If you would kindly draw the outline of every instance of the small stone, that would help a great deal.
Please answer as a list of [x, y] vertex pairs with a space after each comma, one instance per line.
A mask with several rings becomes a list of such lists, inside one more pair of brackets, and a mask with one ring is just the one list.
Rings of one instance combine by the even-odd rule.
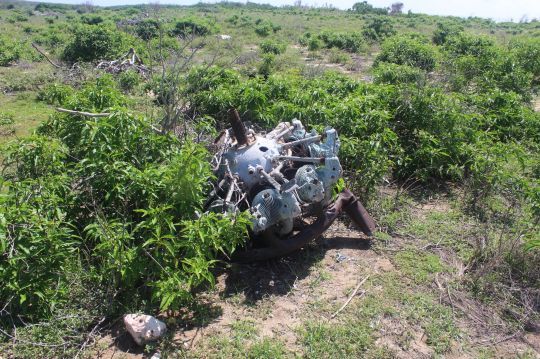
[[124, 322], [126, 329], [131, 335], [138, 345], [142, 345], [147, 342], [156, 340], [162, 336], [166, 331], [166, 324], [150, 315], [138, 314], [128, 314], [124, 316]]

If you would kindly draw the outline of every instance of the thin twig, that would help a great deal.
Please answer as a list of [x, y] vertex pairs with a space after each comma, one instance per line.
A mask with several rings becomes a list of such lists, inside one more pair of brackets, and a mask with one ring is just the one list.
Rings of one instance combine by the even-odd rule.
[[71, 110], [62, 108], [56, 108], [56, 111], [66, 113], [75, 115], [79, 115], [89, 117], [107, 117], [111, 115], [111, 113], [92, 113], [88, 112]]
[[75, 358], [78, 358], [83, 352], [86, 347], [87, 347], [90, 340], [94, 339], [94, 334], [96, 331], [104, 321], [105, 321], [106, 317], [102, 317], [100, 321], [95, 325], [91, 331], [87, 336], [87, 338], [83, 344], [80, 347], [76, 355], [75, 354]]
[[347, 300], [331, 317], [332, 319], [336, 317], [351, 301], [353, 298], [357, 293], [360, 288], [367, 280], [370, 276], [371, 275], [367, 275], [356, 287], [351, 294]]

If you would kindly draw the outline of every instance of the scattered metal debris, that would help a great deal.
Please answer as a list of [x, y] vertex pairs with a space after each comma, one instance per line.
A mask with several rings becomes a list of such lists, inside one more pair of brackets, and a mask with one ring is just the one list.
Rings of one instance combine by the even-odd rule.
[[340, 263], [348, 259], [348, 257], [338, 252], [335, 257], [336, 261], [336, 262]]
[[[345, 211], [364, 233], [371, 235], [375, 224], [365, 209], [350, 191], [344, 190], [333, 202], [333, 189], [341, 176], [342, 168], [337, 156], [340, 144], [336, 130], [328, 127], [322, 136], [315, 131], [308, 132], [299, 120], [281, 123], [272, 131], [266, 134], [256, 133], [253, 128], [245, 126], [234, 108], [228, 112], [232, 128], [222, 132], [215, 142], [218, 150], [213, 159], [214, 169], [217, 179], [205, 205], [205, 210], [224, 213], [233, 213], [248, 209], [253, 215], [252, 241], [246, 251], [238, 252], [234, 259], [241, 261], [256, 261], [283, 255], [300, 248], [320, 235], [328, 228], [341, 212]], [[318, 217], [310, 226], [302, 223], [301, 218]]]

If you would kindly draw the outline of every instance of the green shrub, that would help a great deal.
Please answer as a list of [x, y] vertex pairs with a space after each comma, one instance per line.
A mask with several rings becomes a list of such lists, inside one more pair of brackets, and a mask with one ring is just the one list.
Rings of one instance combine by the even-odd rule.
[[502, 48], [496, 45], [492, 39], [483, 36], [479, 36], [466, 33], [462, 33], [449, 37], [443, 47], [444, 63], [446, 70], [450, 75], [450, 81], [455, 91], [480, 92], [487, 92], [497, 89], [515, 92], [521, 95], [527, 102], [532, 98], [531, 94], [534, 74], [529, 72], [521, 66], [516, 66], [516, 60]]
[[308, 49], [311, 51], [315, 51], [321, 48], [322, 47], [322, 43], [320, 39], [317, 37], [313, 37], [309, 39], [307, 43]]
[[351, 59], [349, 54], [338, 49], [335, 48], [331, 48], [329, 52], [328, 57], [328, 61], [331, 63], [340, 64], [344, 64], [348, 63]]
[[136, 71], [130, 70], [122, 72], [118, 75], [118, 83], [121, 89], [127, 92], [131, 92], [132, 91], [141, 83], [141, 79], [140, 75]]
[[250, 221], [247, 215], [241, 214], [233, 218], [207, 213], [195, 219], [194, 213], [201, 210], [207, 188], [207, 180], [212, 177], [208, 154], [204, 148], [189, 141], [182, 143], [174, 136], [157, 134], [150, 120], [132, 115], [121, 107], [125, 102], [109, 77], [105, 77], [60, 101], [60, 106], [84, 111], [113, 113], [108, 117], [86, 117], [57, 113], [39, 128], [38, 135], [10, 144], [4, 153], [2, 187], [0, 199], [0, 251], [4, 262], [0, 269], [0, 299], [10, 314], [28, 323], [55, 315], [55, 309], [69, 305], [71, 289], [83, 279], [69, 277], [73, 266], [83, 266], [79, 273], [89, 273], [95, 284], [114, 294], [111, 309], [131, 307], [135, 310], [143, 302], [162, 309], [176, 308], [192, 301], [192, 290], [199, 285], [215, 283], [211, 272], [219, 253], [229, 254], [244, 241]]
[[532, 74], [534, 79], [534, 84], [540, 84], [540, 38], [521, 38], [519, 39], [515, 39], [511, 41], [509, 47], [512, 54], [522, 69]]
[[126, 37], [123, 33], [108, 26], [99, 24], [100, 25], [83, 25], [75, 28], [73, 39], [69, 42], [64, 50], [63, 56], [64, 60], [71, 62], [83, 61], [84, 62], [90, 62], [102, 59], [111, 59], [117, 57], [127, 50], [128, 46]]
[[14, 124], [14, 118], [12, 114], [4, 112], [0, 112], [0, 126], [6, 126]]
[[61, 46], [69, 41], [69, 36], [65, 32], [58, 29], [49, 27], [44, 32], [40, 32], [35, 38], [35, 42], [40, 45], [46, 46], [53, 51], [58, 51]]
[[255, 28], [255, 32], [260, 36], [265, 37], [270, 35], [272, 31], [272, 24], [268, 22], [258, 24]]
[[135, 32], [137, 36], [143, 40], [147, 41], [159, 37], [161, 25], [159, 21], [152, 19], [146, 19], [141, 21], [135, 25]]
[[365, 42], [362, 35], [354, 32], [350, 33], [343, 33], [326, 31], [319, 34], [318, 38], [320, 38], [324, 44], [324, 48], [336, 48], [350, 52], [358, 52], [365, 48]]
[[392, 36], [396, 34], [396, 30], [394, 29], [393, 24], [391, 20], [385, 17], [377, 17], [369, 19], [365, 27], [362, 31], [363, 36], [367, 39], [371, 41], [381, 41], [388, 37]]
[[444, 45], [448, 38], [459, 34], [464, 30], [462, 26], [454, 23], [442, 22], [436, 24], [437, 26], [433, 34], [432, 41], [437, 45]]
[[420, 41], [407, 36], [395, 36], [384, 41], [381, 47], [381, 51], [375, 60], [375, 66], [383, 62], [392, 63], [400, 65], [406, 65], [420, 68], [427, 71], [431, 71], [435, 68], [437, 55], [435, 49], [431, 46]]
[[540, 115], [530, 108], [523, 105], [523, 98], [515, 92], [505, 92], [499, 89], [495, 89], [483, 94], [478, 94], [472, 95], [468, 98], [468, 102], [474, 105], [476, 112], [482, 115], [483, 121], [477, 124], [483, 131], [488, 132], [502, 142], [509, 142], [516, 141], [522, 143], [529, 141], [536, 142], [540, 141]]
[[57, 83], [53, 83], [48, 85], [38, 92], [37, 100], [43, 101], [51, 105], [60, 105], [61, 103], [65, 103], [68, 97], [72, 96], [74, 90], [69, 86], [62, 84]]
[[101, 16], [97, 15], [83, 15], [81, 18], [81, 22], [84, 24], [92, 25], [96, 25], [102, 23], [104, 20]]
[[464, 32], [461, 32], [448, 37], [444, 43], [443, 48], [451, 57], [470, 56], [478, 57], [483, 59], [492, 56], [495, 51], [496, 51], [493, 39], [483, 36], [476, 35]]
[[468, 115], [464, 114], [457, 96], [446, 94], [440, 89], [426, 87], [418, 89], [413, 86], [409, 88], [403, 88], [393, 105], [396, 109], [393, 120], [393, 127], [399, 139], [400, 147], [404, 151], [395, 175], [402, 178], [415, 178], [425, 181], [431, 178], [459, 179], [463, 174], [463, 166], [470, 157], [463, 143], [473, 143], [477, 137], [477, 131], [473, 128], [469, 128]]
[[258, 67], [258, 73], [264, 77], [268, 77], [273, 71], [275, 64], [275, 55], [271, 53], [268, 53], [263, 56], [261, 62]]
[[15, 122], [13, 114], [4, 112], [0, 112], [0, 137], [2, 136], [6, 136], [11, 135], [15, 133], [15, 130], [13, 126]]
[[193, 17], [187, 17], [189, 18], [184, 18], [177, 21], [176, 22], [172, 31], [171, 30], [172, 35], [177, 36], [184, 37], [191, 36], [206, 36], [216, 32], [213, 26], [205, 21], [201, 19]]
[[284, 53], [287, 45], [284, 43], [272, 40], [269, 39], [262, 42], [261, 42], [259, 46], [263, 54], [271, 54], [278, 55]]
[[374, 76], [374, 83], [379, 84], [405, 84], [409, 83], [418, 84], [422, 84], [425, 82], [426, 76], [425, 72], [418, 68], [405, 65], [399, 65], [391, 63], [380, 63], [374, 70], [373, 74]]
[[21, 56], [21, 51], [18, 43], [12, 41], [4, 37], [0, 37], [0, 66], [8, 66], [13, 63], [19, 60]]

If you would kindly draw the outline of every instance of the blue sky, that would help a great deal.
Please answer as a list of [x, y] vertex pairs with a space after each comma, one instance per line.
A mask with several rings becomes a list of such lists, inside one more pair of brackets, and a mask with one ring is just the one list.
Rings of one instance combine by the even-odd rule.
[[[450, 15], [466, 17], [473, 16], [491, 18], [500, 21], [504, 21], [511, 20], [518, 21], [524, 16], [529, 20], [535, 18], [540, 19], [540, 0], [401, 0], [405, 5], [405, 11], [410, 9], [414, 12], [431, 14], [436, 15]], [[343, 9], [349, 8], [356, 2], [361, 0], [301, 0], [305, 4], [322, 6], [326, 3], [331, 4], [335, 7]], [[92, 4], [105, 6], [110, 5], [137, 4], [150, 2], [143, 0], [92, 0]], [[161, 0], [157, 1], [153, 0], [152, 3], [189, 5], [199, 2], [199, 0]], [[267, 3], [278, 6], [281, 5], [292, 5], [295, 0], [249, 0], [256, 2]], [[368, 2], [378, 7], [388, 6], [398, 0], [370, 0]], [[82, 0], [50, 0], [47, 2], [54, 2], [76, 4], [86, 2]]]

